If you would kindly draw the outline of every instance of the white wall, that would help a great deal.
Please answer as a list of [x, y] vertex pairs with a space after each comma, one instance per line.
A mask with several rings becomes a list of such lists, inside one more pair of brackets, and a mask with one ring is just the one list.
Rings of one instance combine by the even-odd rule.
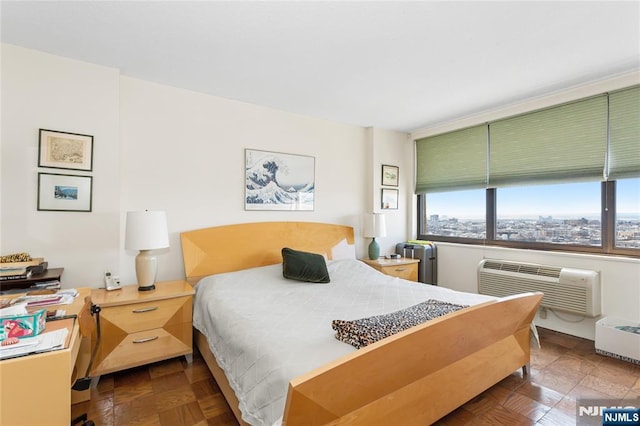
[[[357, 252], [362, 253], [361, 220], [366, 197], [365, 187], [367, 166], [364, 160], [367, 156], [366, 129], [282, 112], [271, 109], [223, 99], [122, 76], [120, 105], [121, 129], [121, 195], [122, 211], [145, 209], [167, 210], [171, 248], [169, 253], [159, 257], [159, 276], [168, 279], [184, 277], [178, 232], [204, 227], [243, 222], [272, 221], [306, 221], [339, 223], [356, 227]], [[244, 152], [246, 148], [315, 156], [315, 177], [316, 181], [315, 208], [314, 212], [292, 211], [244, 211]], [[130, 282], [134, 276], [132, 254], [123, 254], [120, 271]]]
[[[144, 209], [167, 210], [171, 248], [159, 257], [159, 281], [184, 277], [179, 239], [180, 231], [240, 222], [295, 220], [338, 223], [355, 226], [357, 255], [364, 256], [368, 242], [361, 235], [362, 217], [370, 208], [373, 197], [372, 173], [381, 163], [402, 165], [412, 161], [391, 147], [396, 143], [407, 145], [405, 133], [383, 132], [370, 138], [377, 130], [331, 122], [219, 98], [122, 76], [117, 70], [14, 46], [2, 44], [1, 113], [0, 254], [22, 251], [46, 258], [51, 267], [64, 267], [63, 287], [101, 287], [104, 268], [120, 275], [123, 284], [135, 283], [134, 254], [123, 250], [126, 211]], [[38, 138], [38, 128], [45, 128], [94, 135], [94, 171], [70, 173], [93, 176], [93, 209], [91, 213], [69, 212], [41, 212], [36, 209]], [[314, 212], [244, 211], [244, 152], [246, 148], [315, 156], [316, 199]], [[387, 219], [393, 238], [405, 239], [402, 214]], [[380, 149], [373, 164], [373, 146]], [[39, 169], [56, 173], [65, 171]]]
[[[387, 236], [377, 239], [381, 248], [381, 255], [395, 253], [395, 244], [408, 240], [408, 233], [410, 218], [415, 215], [415, 207], [413, 193], [413, 142], [409, 139], [407, 134], [375, 128], [370, 130], [370, 135], [372, 146], [372, 158], [371, 187], [370, 192], [373, 196], [371, 202], [371, 211], [385, 214], [387, 229]], [[398, 209], [381, 209], [381, 197], [382, 181], [381, 170], [383, 165], [399, 166], [399, 187], [385, 186], [386, 188], [399, 190], [399, 204]]]
[[[1, 83], [1, 139], [2, 164], [1, 175], [1, 227], [0, 253], [28, 252], [34, 257], [45, 257], [51, 267], [65, 267], [63, 282], [81, 286], [97, 284], [105, 267], [117, 268], [119, 256], [120, 204], [118, 162], [118, 120], [119, 72], [114, 69], [80, 62], [4, 44], [1, 47], [2, 66]], [[88, 173], [59, 169], [38, 169], [38, 137], [40, 128], [94, 135], [93, 172]], [[92, 213], [37, 211], [38, 172], [94, 176]]]

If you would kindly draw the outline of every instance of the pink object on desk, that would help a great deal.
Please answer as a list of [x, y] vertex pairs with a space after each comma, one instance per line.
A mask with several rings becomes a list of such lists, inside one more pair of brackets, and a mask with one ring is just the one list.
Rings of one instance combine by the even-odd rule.
[[50, 305], [58, 304], [62, 301], [62, 296], [56, 296], [50, 298], [34, 300], [27, 303], [27, 307], [43, 306]]
[[6, 346], [18, 343], [19, 342], [19, 338], [15, 337], [10, 337], [1, 342], [1, 346]]

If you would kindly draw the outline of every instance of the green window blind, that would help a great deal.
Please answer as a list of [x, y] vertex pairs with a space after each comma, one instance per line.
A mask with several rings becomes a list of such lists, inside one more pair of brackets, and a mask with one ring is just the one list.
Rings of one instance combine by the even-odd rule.
[[608, 162], [608, 179], [614, 179], [630, 177], [640, 177], [640, 85], [620, 91], [611, 93], [609, 97], [609, 114], [610, 136]]
[[482, 188], [486, 188], [487, 166], [487, 125], [481, 125], [448, 133], [416, 140], [416, 194], [423, 193]]
[[603, 178], [606, 151], [607, 129], [607, 99], [606, 94], [497, 121], [490, 124], [490, 164], [489, 187], [495, 187], [528, 184], [535, 184], [586, 180]]

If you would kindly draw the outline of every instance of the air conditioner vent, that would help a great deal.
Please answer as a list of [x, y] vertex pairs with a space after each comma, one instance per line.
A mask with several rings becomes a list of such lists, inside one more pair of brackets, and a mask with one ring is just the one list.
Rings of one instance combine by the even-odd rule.
[[483, 268], [487, 269], [534, 275], [544, 276], [548, 277], [559, 278], [560, 272], [562, 268], [524, 263], [519, 263], [503, 261], [499, 261], [485, 260]]
[[555, 278], [560, 278], [561, 268], [559, 268], [541, 267], [538, 271], [538, 275], [543, 276]]
[[520, 268], [520, 265], [507, 263], [503, 263], [500, 270], [511, 272], [519, 272]]
[[601, 314], [600, 299], [600, 275], [597, 271], [575, 269], [509, 261], [487, 259], [480, 262], [478, 269], [478, 293], [501, 297], [527, 292], [539, 291], [544, 293], [541, 306], [553, 309], [590, 316], [597, 316]]
[[501, 270], [502, 268], [502, 262], [496, 261], [485, 260], [483, 266], [484, 269], [488, 269]]

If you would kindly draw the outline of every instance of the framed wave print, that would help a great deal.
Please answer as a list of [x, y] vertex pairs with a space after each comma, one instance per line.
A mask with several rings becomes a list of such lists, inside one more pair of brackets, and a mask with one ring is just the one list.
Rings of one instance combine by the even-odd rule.
[[273, 210], [314, 211], [315, 183], [315, 157], [250, 149], [245, 149], [245, 210]]

